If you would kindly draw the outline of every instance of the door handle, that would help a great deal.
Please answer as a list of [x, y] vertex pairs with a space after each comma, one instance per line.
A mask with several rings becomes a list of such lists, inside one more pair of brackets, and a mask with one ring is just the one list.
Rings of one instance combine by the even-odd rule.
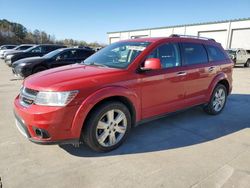
[[179, 72], [176, 74], [179, 76], [183, 76], [187, 75], [187, 73], [183, 71]]
[[208, 71], [211, 72], [216, 68], [213, 66], [211, 67], [210, 68], [209, 66]]

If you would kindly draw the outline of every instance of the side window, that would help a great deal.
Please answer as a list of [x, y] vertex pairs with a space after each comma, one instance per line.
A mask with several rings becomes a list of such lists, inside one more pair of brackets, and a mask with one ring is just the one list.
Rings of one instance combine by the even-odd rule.
[[18, 49], [21, 50], [25, 50], [31, 47], [32, 46], [22, 46]]
[[76, 58], [76, 52], [77, 54], [76, 50], [69, 50], [65, 52], [63, 52], [63, 53], [59, 55], [59, 59], [69, 59]]
[[78, 52], [76, 53], [78, 53], [77, 57], [80, 58], [87, 58], [90, 54], [91, 53], [87, 50], [78, 50]]
[[160, 46], [153, 51], [147, 58], [159, 58], [161, 62], [162, 67], [165, 68], [176, 67], [181, 65], [180, 55], [179, 48], [178, 44], [174, 43], [169, 43]]
[[44, 46], [44, 52], [47, 53], [55, 50], [57, 49], [53, 46]]
[[192, 43], [182, 43], [182, 51], [184, 62], [185, 65], [200, 64], [208, 62], [207, 54], [205, 49], [203, 45], [202, 44]]
[[227, 59], [226, 55], [217, 47], [213, 46], [206, 46], [207, 48], [209, 59], [209, 61], [219, 61]]
[[77, 58], [78, 55], [77, 50], [70, 50], [69, 57], [67, 58]]

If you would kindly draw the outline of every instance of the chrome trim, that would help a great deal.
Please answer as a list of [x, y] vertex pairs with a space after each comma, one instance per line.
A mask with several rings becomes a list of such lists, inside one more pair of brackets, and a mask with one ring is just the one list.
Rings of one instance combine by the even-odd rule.
[[[21, 105], [25, 107], [27, 107], [31, 105], [35, 101], [37, 93], [38, 93], [38, 92], [34, 90], [34, 93], [36, 93], [36, 95], [34, 94], [29, 93], [27, 92], [28, 88], [23, 87], [22, 89], [21, 87], [19, 99]], [[31, 102], [30, 104], [26, 102], [25, 101], [24, 99], [30, 100]]]
[[28, 136], [25, 131], [24, 129], [17, 119], [15, 119], [15, 122], [16, 126], [21, 134], [25, 137], [28, 138]]

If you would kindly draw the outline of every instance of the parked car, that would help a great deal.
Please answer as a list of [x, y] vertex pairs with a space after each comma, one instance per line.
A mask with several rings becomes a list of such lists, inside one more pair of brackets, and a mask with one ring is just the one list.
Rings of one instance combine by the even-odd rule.
[[19, 51], [25, 50], [34, 46], [35, 45], [29, 44], [24, 44], [22, 45], [16, 46], [15, 48], [11, 49], [1, 50], [0, 54], [0, 58], [3, 59], [5, 58], [3, 57], [6, 57], [9, 53]]
[[0, 48], [0, 50], [11, 49], [15, 48], [17, 45], [1, 45]]
[[4, 45], [0, 46], [0, 58], [1, 58], [4, 51], [9, 49], [13, 49], [18, 45]]
[[208, 114], [216, 115], [222, 112], [232, 88], [232, 71], [233, 63], [219, 43], [209, 39], [188, 38], [184, 36], [175, 35], [167, 38], [149, 38], [133, 39], [114, 43], [97, 52], [81, 63], [48, 70], [33, 75], [24, 80], [23, 87], [14, 102], [16, 125], [23, 135], [33, 142], [42, 144], [63, 143], [72, 143], [84, 141], [91, 149], [98, 151], [109, 151], [119, 147], [127, 137], [132, 127], [139, 124], [176, 111], [196, 106], [202, 106]]
[[231, 59], [232, 59], [235, 65], [244, 65], [246, 67], [250, 67], [250, 50], [243, 49], [237, 48], [239, 49], [232, 49], [226, 50], [226, 51]]
[[26, 50], [22, 51], [13, 52], [6, 56], [5, 61], [6, 64], [10, 66], [11, 66], [13, 62], [17, 61], [17, 60], [25, 58], [30, 57], [42, 56], [50, 52], [60, 48], [65, 48], [66, 46], [59, 45], [47, 44], [40, 44], [42, 45], [37, 45], [33, 47]]
[[48, 69], [71, 64], [78, 63], [79, 63], [94, 53], [94, 51], [90, 49], [81, 48], [61, 48], [63, 49], [58, 49], [47, 54], [41, 57], [33, 57], [21, 59], [17, 61], [12, 64], [12, 69], [14, 74], [19, 77], [26, 77], [32, 74], [43, 71]]

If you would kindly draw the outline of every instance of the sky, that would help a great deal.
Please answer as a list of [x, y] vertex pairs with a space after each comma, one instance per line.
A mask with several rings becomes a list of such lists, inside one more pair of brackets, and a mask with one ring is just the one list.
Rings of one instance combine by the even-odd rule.
[[46, 32], [56, 37], [56, 39], [72, 38], [76, 40], [83, 40], [89, 42], [95, 42], [108, 43], [108, 39], [107, 32], [125, 30], [167, 26], [183, 24], [187, 24], [243, 18], [250, 18], [250, 0], [211, 0], [207, 1], [201, 0], [190, 0], [186, 1], [182, 0], [98, 0], [14, 0], [0, 0], [0, 19], [6, 19], [10, 21], [20, 23], [32, 31], [38, 29]]

